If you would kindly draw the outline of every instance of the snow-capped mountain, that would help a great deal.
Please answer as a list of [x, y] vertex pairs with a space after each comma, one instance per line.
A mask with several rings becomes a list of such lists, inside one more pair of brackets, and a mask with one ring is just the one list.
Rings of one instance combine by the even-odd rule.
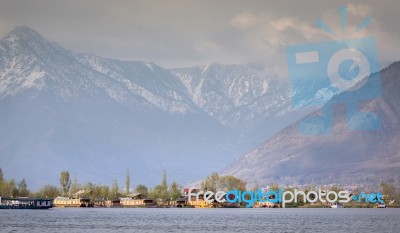
[[267, 111], [271, 111], [272, 108], [278, 108], [284, 106], [283, 109], [287, 109], [289, 97], [288, 89], [284, 82], [276, 77], [268, 77], [267, 71], [265, 71], [263, 67], [252, 64], [246, 65], [228, 65], [212, 64], [204, 67], [197, 67], [176, 69], [172, 69], [171, 72], [176, 75], [186, 88], [193, 102], [195, 103], [210, 115], [217, 119], [223, 124], [232, 127], [236, 127], [241, 124], [245, 124], [253, 120]]
[[119, 103], [128, 103], [133, 100], [137, 104], [150, 104], [167, 112], [187, 112], [195, 105], [191, 103], [179, 81], [166, 70], [154, 64], [139, 62], [127, 62], [102, 58], [90, 55], [77, 55], [53, 43], [48, 42], [36, 32], [26, 27], [17, 27], [14, 31], [1, 40], [1, 82], [0, 97], [12, 96], [22, 92], [27, 89], [33, 89], [37, 91], [50, 90], [65, 98], [79, 98], [83, 96], [95, 98], [99, 95], [105, 95]]
[[[136, 62], [131, 62], [102, 58], [91, 55], [78, 55], [77, 58], [81, 63], [100, 73], [109, 77], [126, 87], [132, 95], [139, 96], [154, 106], [166, 112], [173, 113], [184, 113], [197, 109], [196, 105], [190, 101], [184, 88], [180, 82], [167, 70], [152, 63]], [[115, 90], [111, 96], [118, 101], [123, 101], [128, 98], [122, 96], [118, 98], [119, 91]]]
[[285, 81], [268, 75], [268, 71], [257, 65], [224, 65], [214, 64], [204, 67], [185, 68], [168, 70], [153, 63], [124, 61], [83, 54], [77, 54], [45, 39], [31, 28], [18, 27], [0, 40], [0, 166], [7, 174], [18, 179], [25, 177], [28, 181], [51, 182], [56, 183], [60, 170], [65, 169], [83, 179], [107, 183], [116, 178], [123, 179], [124, 170], [129, 166], [138, 182], [152, 184], [159, 181], [159, 177], [163, 169], [167, 169], [171, 177], [184, 184], [219, 170], [238, 156], [301, 116], [291, 110]]

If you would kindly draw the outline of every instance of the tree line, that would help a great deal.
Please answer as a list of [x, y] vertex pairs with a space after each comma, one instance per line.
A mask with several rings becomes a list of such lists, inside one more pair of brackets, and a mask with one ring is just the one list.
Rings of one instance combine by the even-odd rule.
[[89, 182], [80, 185], [76, 176], [71, 179], [70, 171], [64, 170], [60, 172], [59, 182], [59, 186], [49, 184], [43, 186], [36, 192], [31, 192], [28, 188], [26, 181], [23, 179], [19, 182], [17, 182], [13, 179], [5, 180], [2, 169], [0, 167], [0, 197], [31, 197], [54, 198], [59, 196], [70, 197], [89, 197], [94, 201], [99, 200], [114, 199], [135, 193], [139, 193], [143, 195], [156, 200], [165, 201], [175, 200], [179, 198], [181, 194], [181, 187], [178, 183], [174, 181], [169, 185], [167, 181], [167, 173], [164, 169], [160, 184], [149, 189], [145, 184], [138, 184], [132, 191], [130, 187], [131, 182], [129, 169], [126, 170], [125, 187], [124, 189], [120, 188], [117, 180], [113, 180], [111, 186]]
[[211, 191], [215, 193], [218, 191], [226, 191], [237, 189], [241, 191], [245, 191], [246, 189], [246, 183], [240, 179], [230, 175], [222, 176], [215, 172], [213, 172], [213, 173], [204, 179], [201, 183], [201, 189], [204, 191]]
[[[117, 180], [113, 180], [111, 186], [89, 182], [81, 185], [75, 175], [72, 179], [69, 171], [65, 170], [60, 172], [59, 182], [59, 186], [49, 184], [42, 186], [36, 193], [29, 190], [25, 179], [21, 179], [18, 183], [15, 179], [5, 180], [3, 172], [0, 167], [0, 197], [20, 197], [55, 198], [59, 196], [70, 197], [88, 197], [95, 201], [100, 201], [108, 199], [114, 199], [128, 196], [134, 193], [139, 193], [154, 200], [163, 201], [170, 201], [180, 199], [182, 187], [178, 183], [174, 181], [168, 185], [167, 178], [167, 172], [164, 170], [159, 184], [149, 189], [145, 184], [139, 184], [132, 190], [130, 187], [131, 182], [129, 169], [126, 170], [125, 185], [124, 189], [120, 188]], [[201, 182], [201, 189], [204, 191], [226, 191], [236, 189], [243, 191], [248, 187], [245, 182], [233, 176], [228, 175], [224, 176], [214, 172]], [[386, 201], [395, 200], [400, 202], [400, 192], [397, 192], [396, 187], [390, 183], [382, 182], [380, 185], [380, 191], [385, 197]], [[278, 184], [272, 184], [269, 189], [276, 190], [280, 189]], [[315, 190], [315, 186], [310, 185], [304, 190]], [[341, 187], [334, 187], [333, 190], [341, 190]], [[252, 188], [253, 191], [258, 189], [258, 186]], [[286, 187], [285, 190], [294, 189]]]
[[0, 197], [14, 197], [19, 196], [24, 197], [28, 197], [32, 194], [31, 193], [28, 188], [25, 179], [23, 179], [19, 182], [17, 182], [13, 179], [9, 180], [5, 180], [3, 172], [1, 168], [0, 169]]

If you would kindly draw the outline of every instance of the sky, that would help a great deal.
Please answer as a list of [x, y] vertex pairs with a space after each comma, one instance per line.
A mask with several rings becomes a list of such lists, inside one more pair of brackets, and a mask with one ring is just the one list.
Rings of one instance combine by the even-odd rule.
[[[240, 1], [230, 0], [223, 1], [207, 0], [198, 1], [168, 0], [163, 1], [141, 0], [137, 1], [119, 0], [112, 1], [98, 0], [75, 1], [43, 0], [0, 0], [0, 36], [4, 36], [16, 26], [21, 25], [31, 27], [48, 39], [56, 42], [66, 48], [79, 53], [90, 53], [101, 56], [125, 60], [137, 60], [151, 62], [170, 68], [205, 65], [215, 62], [225, 64], [244, 64], [252, 62], [266, 65], [269, 72], [282, 76], [286, 75], [285, 49], [291, 45], [370, 36], [376, 36], [380, 63], [384, 66], [396, 60], [400, 60], [400, 28], [398, 24], [399, 20], [400, 0], [334, 1], [317, 1], [259, 0]], [[348, 6], [347, 26], [345, 32], [341, 33], [338, 8], [344, 4]], [[372, 23], [362, 31], [348, 35], [366, 16], [372, 16]], [[316, 27], [316, 19], [321, 19], [335, 31], [340, 32], [333, 36]]]

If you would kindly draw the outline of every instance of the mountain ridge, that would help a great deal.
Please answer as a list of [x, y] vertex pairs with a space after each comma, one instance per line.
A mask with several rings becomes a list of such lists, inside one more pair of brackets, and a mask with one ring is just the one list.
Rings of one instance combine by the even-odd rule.
[[[265, 185], [275, 182], [286, 184], [298, 184], [311, 183], [324, 184], [328, 183], [377, 185], [382, 181], [390, 181], [399, 187], [400, 161], [400, 148], [396, 140], [399, 136], [400, 108], [398, 101], [400, 97], [398, 90], [400, 86], [400, 80], [397, 76], [400, 72], [400, 62], [396, 62], [380, 71], [382, 83], [382, 97], [361, 103], [359, 108], [361, 112], [373, 112], [380, 117], [381, 129], [377, 131], [352, 131], [348, 129], [346, 110], [343, 105], [335, 106], [334, 115], [333, 134], [324, 136], [306, 136], [299, 133], [299, 121], [287, 127], [277, 134], [243, 156], [226, 169], [223, 173], [235, 175], [244, 179], [250, 183]], [[345, 92], [332, 97], [331, 103], [340, 98], [352, 98], [353, 93]], [[317, 112], [311, 113], [308, 117], [321, 113]]]

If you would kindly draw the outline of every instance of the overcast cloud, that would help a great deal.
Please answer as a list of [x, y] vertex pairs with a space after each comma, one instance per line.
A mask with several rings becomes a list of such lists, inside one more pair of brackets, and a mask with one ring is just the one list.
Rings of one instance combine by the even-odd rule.
[[[102, 56], [126, 60], [134, 60], [151, 61], [168, 68], [208, 64], [214, 62], [226, 64], [239, 64], [254, 62], [265, 64], [271, 72], [284, 76], [285, 64], [285, 49], [288, 45], [317, 42], [343, 38], [353, 38], [368, 35], [376, 36], [378, 43], [378, 51], [381, 64], [385, 65], [400, 58], [400, 33], [399, 20], [400, 0], [374, 1], [290, 1], [285, 0], [275, 1], [182, 1], [178, 0], [164, 1], [126, 1], [122, 0], [112, 1], [93, 0], [83, 1], [60, 1], [44, 0], [8, 1], [0, 0], [0, 35], [4, 36], [17, 25], [24, 25], [33, 28], [47, 38], [75, 52], [90, 53]], [[338, 9], [345, 2], [348, 6], [348, 26], [345, 32], [349, 32], [367, 16], [371, 16], [373, 20], [372, 24], [362, 31], [351, 35], [339, 33], [333, 37], [315, 27], [315, 21], [320, 18], [336, 31], [341, 33]]]

